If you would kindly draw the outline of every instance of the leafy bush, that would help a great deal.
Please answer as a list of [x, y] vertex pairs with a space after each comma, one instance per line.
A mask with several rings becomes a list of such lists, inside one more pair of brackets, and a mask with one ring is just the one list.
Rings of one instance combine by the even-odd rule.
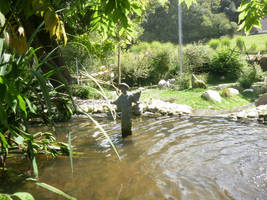
[[188, 89], [192, 87], [192, 77], [191, 73], [182, 73], [181, 76], [179, 74], [176, 79], [178, 80], [177, 82], [179, 89], [184, 90], [184, 89]]
[[249, 66], [244, 68], [243, 71], [242, 75], [239, 79], [239, 80], [241, 87], [246, 88], [250, 88], [253, 83], [259, 81], [263, 80], [264, 76], [264, 74], [261, 68], [258, 64], [254, 63], [250, 65]]
[[216, 55], [212, 58], [210, 70], [211, 73], [216, 76], [223, 76], [227, 79], [232, 79], [233, 81], [237, 80], [240, 76], [241, 75], [242, 67], [246, 65], [247, 64], [243, 58], [241, 56], [239, 51], [236, 51], [232, 49], [223, 49], [219, 51], [217, 51]]
[[219, 47], [220, 43], [221, 42], [217, 39], [211, 39], [209, 43], [208, 44], [211, 48], [215, 50]]
[[170, 63], [170, 57], [168, 53], [169, 52], [159, 52], [151, 58], [150, 65], [150, 69], [149, 78], [152, 84], [153, 83], [157, 83], [160, 79], [164, 78], [165, 74], [168, 72]]
[[81, 86], [83, 87], [78, 87], [74, 88], [73, 95], [75, 96], [83, 99], [96, 98], [96, 99], [101, 97], [102, 96], [93, 89], [93, 88], [86, 86]]
[[139, 55], [132, 53], [124, 53], [122, 59], [121, 67], [122, 69], [122, 81], [127, 83], [128, 85], [133, 86], [137, 86], [141, 85], [146, 84], [148, 83], [148, 79], [150, 71], [149, 66], [149, 56], [145, 54], [139, 54]]
[[177, 46], [170, 43], [151, 42], [153, 43], [142, 43], [135, 46], [131, 47], [131, 51], [126, 53], [122, 54], [122, 81], [125, 82], [131, 86], [138, 86], [152, 84], [156, 84], [161, 79], [171, 77], [176, 74], [178, 63], [177, 52]]
[[221, 41], [221, 45], [225, 47], [230, 47], [231, 41], [232, 40], [228, 37], [224, 37]]
[[209, 67], [211, 60], [212, 56], [214, 53], [214, 52], [209, 46], [200, 44], [194, 44], [190, 45], [187, 45], [184, 50], [184, 56], [185, 64], [191, 72], [198, 74], [207, 72], [209, 71]]
[[244, 51], [245, 49], [245, 43], [243, 38], [241, 37], [237, 37], [236, 40], [236, 45], [240, 51]]

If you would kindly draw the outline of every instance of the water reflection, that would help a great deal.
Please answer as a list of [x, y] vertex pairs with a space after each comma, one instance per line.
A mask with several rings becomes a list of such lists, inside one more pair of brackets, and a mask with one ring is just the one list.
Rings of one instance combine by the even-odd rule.
[[[75, 119], [70, 123], [59, 124], [57, 139], [67, 141], [66, 130], [72, 131], [73, 144], [77, 153], [74, 157], [74, 172], [72, 176], [69, 162], [69, 158], [61, 157], [54, 160], [42, 160], [40, 166], [40, 180], [49, 183], [82, 200], [93, 199], [191, 199], [202, 200], [215, 199], [267, 199], [267, 135], [266, 126], [252, 123], [246, 124], [231, 122], [218, 118], [191, 118], [162, 117], [154, 119], [146, 118], [141, 118], [133, 120], [133, 135], [125, 140], [122, 140], [120, 132], [120, 124], [105, 120], [100, 121], [117, 147], [123, 161], [119, 161], [106, 139], [91, 122], [85, 119]], [[25, 183], [18, 185], [14, 183], [7, 183], [12, 185], [10, 192], [18, 191], [30, 191], [38, 199], [63, 199], [30, 183]]]

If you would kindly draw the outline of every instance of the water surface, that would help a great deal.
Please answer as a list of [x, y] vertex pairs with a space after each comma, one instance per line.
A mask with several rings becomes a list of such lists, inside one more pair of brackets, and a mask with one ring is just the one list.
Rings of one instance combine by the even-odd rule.
[[[244, 200], [262, 200], [267, 199], [267, 127], [256, 123], [243, 123], [233, 122], [220, 118], [205, 118], [197, 117], [191, 118], [162, 117], [158, 118], [141, 118], [133, 120], [133, 136], [123, 140], [120, 135], [120, 124], [106, 120], [99, 120], [115, 144], [122, 159], [120, 162], [106, 139], [101, 133], [89, 120], [78, 118], [66, 123], [58, 124], [63, 128], [59, 128], [58, 139], [67, 141], [66, 134], [68, 130], [72, 132], [72, 142], [77, 153], [74, 158], [74, 172], [72, 176], [71, 172], [69, 158], [64, 156], [53, 160], [40, 159], [39, 166], [40, 181], [50, 184], [81, 200], [91, 199], [96, 200], [108, 199], [135, 200], [157, 199], [200, 200], [229, 199]], [[7, 182], [9, 192], [22, 191], [30, 191], [38, 199], [64, 199], [31, 183], [24, 182], [19, 184]]]

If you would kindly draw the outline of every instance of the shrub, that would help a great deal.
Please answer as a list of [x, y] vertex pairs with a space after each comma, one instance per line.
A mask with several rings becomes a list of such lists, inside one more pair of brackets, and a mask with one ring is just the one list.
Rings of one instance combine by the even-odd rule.
[[232, 40], [228, 37], [224, 37], [221, 41], [221, 45], [225, 47], [230, 47], [231, 41]]
[[259, 81], [263, 80], [264, 76], [263, 72], [261, 68], [258, 64], [254, 63], [250, 65], [249, 66], [244, 68], [243, 71], [242, 75], [239, 79], [239, 84], [240, 82], [241, 87], [246, 88], [250, 88], [253, 83]]
[[194, 44], [192, 45], [187, 45], [184, 50], [184, 56], [185, 64], [189, 69], [192, 72], [196, 74], [204, 73], [209, 71], [209, 67], [211, 60], [212, 56], [214, 53], [214, 52], [209, 46], [200, 44]]
[[245, 49], [245, 43], [243, 38], [241, 37], [237, 37], [236, 40], [236, 45], [240, 51], [244, 51]]
[[182, 73], [181, 77], [179, 74], [176, 79], [178, 80], [177, 82], [179, 89], [183, 90], [186, 89], [192, 88], [192, 77], [191, 73]]
[[100, 94], [96, 92], [97, 91], [92, 88], [87, 86], [82, 86], [80, 87], [81, 86], [74, 88], [73, 95], [80, 98], [84, 99], [93, 98], [100, 98], [101, 96]]
[[230, 49], [223, 49], [219, 51], [217, 51], [216, 55], [212, 58], [210, 71], [213, 75], [220, 76], [225, 76], [226, 79], [231, 79], [234, 81], [238, 79], [240, 77], [242, 68], [246, 63], [244, 59], [241, 56], [239, 51], [237, 51]]
[[209, 43], [208, 44], [212, 49], [216, 50], [218, 47], [220, 43], [221, 42], [217, 39], [211, 39]]
[[122, 80], [131, 86], [138, 86], [158, 83], [159, 80], [171, 77], [176, 74], [178, 64], [177, 57], [177, 46], [170, 43], [151, 42], [153, 43], [142, 43], [135, 46], [131, 47], [131, 51], [126, 53], [122, 54]]
[[165, 76], [169, 69], [170, 63], [170, 57], [168, 53], [164, 51], [165, 52], [160, 52], [155, 55], [151, 58], [150, 65], [150, 71], [149, 78], [151, 82], [152, 83], [156, 83]]
[[127, 83], [128, 85], [133, 86], [137, 86], [144, 85], [148, 83], [148, 79], [150, 71], [149, 64], [149, 59], [150, 59], [148, 55], [142, 54], [136, 55], [138, 54], [130, 53], [129, 52], [124, 54], [123, 54], [121, 66], [122, 70], [122, 81]]

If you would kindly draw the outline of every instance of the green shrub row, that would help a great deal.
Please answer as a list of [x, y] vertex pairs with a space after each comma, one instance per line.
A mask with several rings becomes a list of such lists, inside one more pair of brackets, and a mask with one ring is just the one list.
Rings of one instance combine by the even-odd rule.
[[[134, 46], [127, 52], [122, 55], [122, 81], [127, 83], [131, 86], [142, 86], [152, 84], [157, 84], [159, 80], [176, 77], [179, 73], [178, 50], [177, 46], [175, 46], [169, 43], [164, 43], [154, 42], [152, 43], [143, 43]], [[214, 77], [218, 80], [233, 82], [239, 79], [243, 82], [245, 82], [240, 78], [248, 75], [246, 71], [248, 67], [248, 64], [243, 55], [242, 57], [241, 51], [237, 48], [232, 49], [228, 47], [227, 37], [225, 40], [225, 48], [220, 48], [216, 50], [212, 49], [210, 45], [196, 44], [192, 44], [188, 45], [183, 48], [183, 72], [188, 73], [201, 74], [206, 73], [210, 74], [210, 77]], [[242, 40], [238, 40], [238, 45], [240, 49], [244, 48]], [[259, 78], [252, 78], [253, 80], [257, 80]], [[211, 78], [207, 81], [212, 80]]]

